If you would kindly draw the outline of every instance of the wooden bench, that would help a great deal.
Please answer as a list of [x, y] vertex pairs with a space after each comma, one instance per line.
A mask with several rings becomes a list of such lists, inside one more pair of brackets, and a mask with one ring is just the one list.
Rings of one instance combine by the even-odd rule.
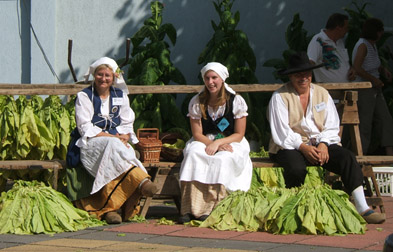
[[59, 178], [58, 174], [59, 170], [67, 168], [66, 167], [66, 162], [63, 160], [9, 160], [1, 160], [0, 163], [0, 170], [35, 170], [40, 169], [38, 170], [47, 169], [53, 169], [52, 186], [55, 189], [57, 189], [58, 179]]
[[[332, 96], [340, 101], [338, 106], [341, 117], [342, 124], [350, 126], [351, 139], [354, 150], [358, 155], [358, 160], [362, 166], [366, 176], [372, 178], [373, 185], [376, 192], [376, 197], [373, 197], [373, 206], [380, 206], [383, 212], [383, 203], [378, 190], [374, 175], [369, 169], [373, 166], [389, 164], [393, 164], [393, 157], [362, 157], [360, 139], [358, 127], [357, 94], [355, 90], [365, 88], [370, 88], [372, 83], [366, 82], [360, 82], [358, 83], [327, 83], [319, 84], [328, 90]], [[180, 192], [178, 178], [177, 178], [180, 167], [180, 163], [172, 162], [160, 162], [158, 163], [144, 163], [144, 165], [149, 171], [154, 181], [158, 184], [160, 189], [157, 195], [172, 196], [178, 208], [180, 207]], [[74, 95], [88, 85], [83, 84], [0, 84], [0, 95]], [[65, 162], [61, 161], [12, 160], [0, 161], [0, 170], [23, 169], [54, 169], [53, 186], [57, 188], [58, 171], [66, 167]], [[143, 94], [164, 94], [197, 93], [203, 88], [203, 85], [172, 85], [158, 86], [128, 85], [130, 95]], [[231, 86], [237, 93], [248, 92], [269, 92], [271, 93], [284, 84], [237, 84]], [[278, 165], [267, 159], [253, 159], [253, 167], [278, 167]], [[152, 198], [146, 198], [141, 210], [141, 215], [145, 216], [150, 205]], [[372, 197], [371, 187], [366, 188], [370, 193]]]

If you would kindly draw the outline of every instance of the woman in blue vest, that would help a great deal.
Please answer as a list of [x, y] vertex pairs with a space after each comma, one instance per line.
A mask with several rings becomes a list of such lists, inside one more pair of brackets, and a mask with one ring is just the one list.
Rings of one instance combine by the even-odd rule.
[[141, 196], [151, 196], [157, 191], [157, 187], [150, 181], [149, 176], [142, 164], [137, 158], [134, 151], [129, 142], [136, 144], [138, 140], [134, 132], [133, 125], [136, 116], [129, 105], [128, 90], [118, 66], [113, 59], [103, 57], [93, 63], [85, 75], [86, 82], [91, 74], [94, 78], [91, 85], [77, 94], [75, 105], [75, 114], [77, 127], [80, 137], [75, 143], [80, 149], [80, 160], [84, 168], [94, 179], [90, 195], [74, 202], [76, 206], [87, 211], [101, 219], [105, 219], [108, 223], [115, 224], [127, 220], [136, 213], [136, 208]]
[[180, 171], [181, 193], [181, 216], [178, 223], [184, 223], [194, 219], [205, 220], [214, 208], [229, 192], [239, 190], [247, 191], [250, 187], [252, 174], [252, 163], [249, 156], [250, 148], [248, 141], [244, 137], [246, 127], [247, 105], [242, 97], [238, 95], [224, 82], [229, 76], [227, 68], [220, 63], [212, 62], [202, 68], [201, 73], [205, 86], [202, 91], [191, 99], [188, 109], [193, 137], [188, 141], [184, 150], [184, 157]]

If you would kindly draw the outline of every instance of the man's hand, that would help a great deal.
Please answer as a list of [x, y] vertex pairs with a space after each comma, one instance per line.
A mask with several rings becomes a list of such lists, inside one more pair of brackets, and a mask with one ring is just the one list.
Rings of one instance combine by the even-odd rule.
[[319, 143], [317, 147], [317, 149], [319, 153], [319, 163], [321, 166], [325, 164], [329, 161], [329, 157], [328, 148], [324, 143]]
[[351, 81], [355, 80], [356, 76], [356, 72], [355, 72], [354, 68], [351, 67], [348, 71], [348, 76], [347, 76], [349, 81]]
[[299, 150], [311, 164], [318, 165], [319, 165], [320, 161], [320, 151], [314, 146], [307, 145], [303, 143], [302, 143], [299, 148]]

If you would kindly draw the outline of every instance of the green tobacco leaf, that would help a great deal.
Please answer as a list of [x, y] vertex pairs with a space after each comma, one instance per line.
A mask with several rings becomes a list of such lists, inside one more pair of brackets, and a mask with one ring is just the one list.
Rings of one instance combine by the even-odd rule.
[[297, 208], [299, 203], [302, 199], [305, 193], [305, 191], [304, 190], [299, 193], [288, 198], [285, 202], [282, 208], [279, 212], [279, 215], [276, 221], [277, 228], [277, 232], [284, 234], [290, 234], [295, 233], [298, 227], [299, 218], [297, 215]]
[[[132, 39], [133, 39], [133, 44], [134, 42], [136, 43], [140, 41], [140, 39], [148, 37], [151, 41], [156, 41], [158, 40], [158, 36], [157, 32], [155, 28], [151, 26], [145, 25], [134, 35]], [[136, 39], [138, 40], [135, 40]]]
[[44, 233], [49, 234], [67, 231], [75, 231], [94, 226], [103, 225], [104, 223], [89, 216], [87, 212], [74, 208], [71, 202], [61, 193], [36, 181], [20, 181], [15, 181], [13, 188], [6, 193], [3, 193], [0, 199], [0, 220], [3, 224], [0, 228], [0, 233], [27, 234], [33, 234]]
[[172, 24], [170, 24], [166, 23], [168, 24], [164, 24], [159, 28], [158, 32], [161, 33], [163, 33], [167, 35], [171, 42], [173, 46], [176, 44], [177, 33], [176, 30]]

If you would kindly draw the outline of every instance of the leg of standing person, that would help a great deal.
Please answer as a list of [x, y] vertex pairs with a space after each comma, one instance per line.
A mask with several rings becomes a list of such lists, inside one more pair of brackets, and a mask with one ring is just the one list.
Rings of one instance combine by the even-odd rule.
[[386, 154], [387, 155], [393, 155], [393, 120], [388, 107], [385, 99], [381, 90], [376, 95], [376, 100], [374, 116], [376, 122], [380, 126], [381, 132], [380, 131], [381, 139], [381, 146], [385, 148]]
[[299, 150], [281, 150], [276, 153], [271, 157], [273, 161], [277, 163], [284, 168], [284, 176], [286, 187], [289, 188], [299, 186], [303, 184], [307, 173], [306, 160]]
[[367, 154], [370, 143], [372, 131], [372, 127], [375, 108], [376, 98], [376, 92], [374, 88], [369, 89], [361, 90], [358, 91], [358, 102], [359, 120], [360, 122], [359, 127], [361, 139], [363, 154], [365, 155]]

